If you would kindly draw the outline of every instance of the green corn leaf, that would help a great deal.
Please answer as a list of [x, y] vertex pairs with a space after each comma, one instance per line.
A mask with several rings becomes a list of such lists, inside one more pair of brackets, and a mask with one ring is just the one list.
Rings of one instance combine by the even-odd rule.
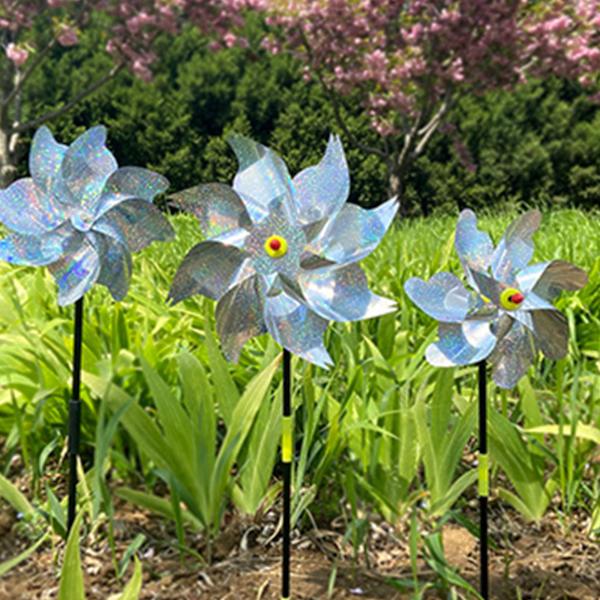
[[85, 600], [84, 582], [80, 554], [80, 535], [82, 516], [81, 512], [75, 519], [69, 534], [67, 542], [61, 571], [58, 600]]

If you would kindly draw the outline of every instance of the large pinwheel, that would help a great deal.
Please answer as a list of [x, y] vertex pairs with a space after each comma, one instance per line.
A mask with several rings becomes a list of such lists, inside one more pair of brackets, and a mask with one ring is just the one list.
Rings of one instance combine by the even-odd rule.
[[115, 299], [120, 300], [127, 294], [132, 268], [131, 252], [138, 251], [153, 241], [169, 239], [174, 231], [152, 202], [156, 195], [166, 190], [168, 183], [162, 176], [142, 168], [131, 167], [119, 168], [115, 159], [105, 145], [106, 131], [104, 127], [95, 127], [87, 131], [68, 146], [57, 143], [49, 130], [43, 126], [35, 133], [29, 159], [31, 177], [18, 180], [0, 193], [0, 222], [12, 233], [0, 241], [0, 259], [13, 264], [48, 267], [58, 283], [60, 306], [75, 303], [73, 358], [73, 394], [69, 406], [69, 483], [68, 528], [74, 523], [76, 503], [77, 463], [79, 448], [81, 401], [80, 396], [84, 295], [96, 282], [107, 286]]
[[577, 290], [586, 284], [587, 276], [584, 271], [560, 259], [529, 266], [534, 252], [532, 237], [542, 220], [539, 211], [527, 212], [510, 225], [495, 249], [488, 234], [478, 230], [476, 216], [471, 210], [465, 210], [460, 215], [456, 230], [455, 245], [464, 269], [469, 289], [454, 275], [444, 272], [434, 275], [428, 282], [415, 277], [405, 283], [405, 290], [414, 303], [439, 322], [439, 339], [426, 349], [426, 359], [435, 366], [451, 367], [478, 363], [479, 385], [479, 455], [478, 459], [480, 520], [480, 589], [483, 600], [489, 599], [488, 538], [488, 522], [487, 379], [486, 361], [491, 362], [494, 381], [502, 388], [513, 388], [536, 359], [538, 348], [548, 358], [557, 359], [566, 355], [568, 347], [568, 325], [566, 319], [551, 303], [562, 290]]
[[185, 258], [175, 277], [169, 298], [173, 303], [199, 293], [218, 301], [216, 312], [217, 326], [225, 355], [236, 361], [245, 342], [266, 331], [283, 347], [283, 392], [282, 455], [283, 495], [282, 600], [290, 598], [291, 465], [293, 454], [290, 352], [325, 368], [333, 362], [323, 344], [323, 335], [329, 321], [353, 321], [377, 316], [394, 310], [395, 303], [369, 292], [365, 275], [356, 263], [374, 251], [398, 210], [394, 199], [371, 211], [346, 203], [349, 191], [349, 173], [339, 137], [331, 137], [324, 157], [318, 165], [307, 168], [292, 180], [282, 159], [271, 150], [242, 136], [234, 136], [229, 140], [239, 160], [239, 170], [231, 187], [217, 184], [199, 186], [181, 193], [177, 199], [179, 206], [195, 214], [207, 239], [194, 247]]
[[568, 324], [566, 318], [551, 303], [562, 290], [578, 290], [586, 284], [587, 276], [584, 271], [562, 260], [557, 260], [529, 265], [534, 251], [532, 237], [540, 224], [541, 214], [535, 210], [524, 214], [509, 226], [496, 249], [488, 234], [478, 230], [475, 213], [467, 209], [461, 213], [456, 229], [455, 246], [463, 266], [470, 290], [454, 275], [444, 272], [434, 275], [428, 282], [415, 277], [406, 282], [405, 290], [414, 303], [439, 322], [439, 340], [427, 347], [426, 356], [431, 365], [445, 367], [473, 364], [489, 358], [493, 368], [493, 379], [502, 388], [513, 388], [534, 361], [538, 348], [547, 358], [558, 359], [566, 355], [568, 347]]
[[217, 327], [226, 357], [236, 361], [244, 344], [250, 338], [268, 331], [284, 348], [320, 366], [326, 366], [332, 363], [321, 339], [329, 321], [352, 321], [374, 317], [393, 311], [396, 304], [369, 291], [364, 273], [356, 263], [374, 250], [389, 226], [397, 210], [397, 203], [393, 199], [373, 210], [368, 210], [346, 203], [349, 192], [349, 173], [339, 137], [331, 136], [325, 156], [320, 163], [301, 172], [292, 180], [282, 159], [273, 151], [244, 137], [232, 135], [230, 142], [239, 160], [240, 168], [231, 187], [219, 184], [202, 185], [180, 193], [175, 199], [180, 207], [195, 214], [207, 239], [194, 247], [185, 258], [176, 274], [169, 297], [175, 303], [195, 294], [202, 294], [218, 301], [216, 312]]
[[168, 188], [168, 181], [163, 177], [145, 169], [134, 167], [119, 168], [115, 159], [105, 145], [106, 131], [102, 126], [89, 129], [68, 147], [56, 142], [47, 127], [40, 128], [34, 136], [29, 159], [31, 177], [18, 180], [0, 193], [0, 222], [13, 233], [0, 241], [0, 259], [15, 264], [49, 267], [59, 286], [59, 305], [71, 304], [81, 298], [96, 282], [107, 286], [115, 299], [120, 300], [126, 295], [131, 275], [131, 253], [139, 250], [155, 240], [165, 240], [172, 236], [172, 227], [152, 203], [154, 197]]

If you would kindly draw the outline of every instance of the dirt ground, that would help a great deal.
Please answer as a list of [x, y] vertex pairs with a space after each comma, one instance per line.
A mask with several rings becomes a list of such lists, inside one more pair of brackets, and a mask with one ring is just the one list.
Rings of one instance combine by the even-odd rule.
[[[165, 521], [123, 503], [118, 505], [115, 526], [119, 558], [136, 535], [142, 534], [147, 538], [139, 552], [144, 571], [143, 600], [279, 600], [278, 520], [275, 512], [247, 523], [231, 522], [216, 543], [214, 564], [209, 567], [192, 557], [181, 558], [174, 545], [175, 533]], [[600, 545], [586, 536], [587, 521], [584, 517], [561, 523], [551, 516], [537, 524], [526, 524], [516, 515], [492, 504], [490, 530], [493, 542], [491, 553], [491, 589], [494, 600], [557, 600], [561, 599], [600, 600]], [[340, 530], [315, 528], [294, 536], [292, 567], [293, 599], [326, 599], [331, 584], [333, 599], [398, 600], [411, 597], [408, 590], [402, 591], [387, 582], [392, 579], [412, 579], [408, 547], [408, 524], [374, 523], [371, 531], [367, 565], [364, 556], [356, 564]], [[48, 543], [33, 556], [0, 579], [0, 600], [49, 600], [57, 597], [59, 565], [63, 544], [55, 537], [54, 544]], [[122, 589], [124, 583], [116, 581], [109, 547], [101, 528], [95, 539], [84, 542], [83, 559], [88, 600], [105, 600]], [[444, 549], [449, 563], [474, 586], [478, 585], [478, 541], [465, 529], [454, 524], [443, 528]], [[32, 543], [24, 537], [13, 511], [5, 504], [0, 509], [0, 562], [13, 557]], [[432, 574], [425, 563], [419, 562], [420, 581], [432, 580]], [[202, 550], [202, 541], [189, 536], [186, 541], [193, 549]], [[442, 591], [430, 591], [424, 598], [445, 598]], [[131, 575], [131, 566], [124, 580]]]

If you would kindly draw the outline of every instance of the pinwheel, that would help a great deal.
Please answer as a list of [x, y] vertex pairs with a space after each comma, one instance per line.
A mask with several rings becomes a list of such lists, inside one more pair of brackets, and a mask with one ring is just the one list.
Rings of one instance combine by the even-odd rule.
[[80, 382], [84, 295], [96, 283], [106, 286], [117, 301], [123, 299], [128, 290], [132, 268], [131, 253], [140, 250], [155, 240], [166, 240], [172, 236], [173, 231], [169, 223], [152, 203], [154, 197], [168, 188], [168, 181], [163, 177], [145, 169], [134, 167], [119, 168], [115, 159], [105, 145], [106, 129], [100, 126], [88, 130], [67, 147], [56, 142], [48, 128], [42, 126], [34, 136], [29, 158], [30, 178], [19, 179], [6, 189], [0, 191], [0, 222], [12, 233], [0, 241], [0, 259], [19, 265], [48, 266], [58, 285], [58, 303], [62, 306], [75, 303], [73, 379], [73, 394], [69, 410], [69, 442], [70, 464], [69, 499], [69, 528], [74, 519], [76, 496], [76, 466], [79, 442], [80, 416]]
[[586, 272], [560, 259], [529, 265], [534, 253], [533, 236], [541, 223], [541, 213], [536, 210], [525, 213], [510, 225], [495, 249], [489, 234], [478, 230], [476, 216], [471, 210], [465, 210], [460, 215], [456, 230], [455, 246], [464, 270], [468, 288], [454, 275], [444, 272], [436, 274], [428, 282], [414, 277], [405, 283], [405, 291], [416, 305], [439, 322], [439, 339], [426, 349], [426, 358], [433, 366], [446, 367], [479, 364], [479, 416], [480, 438], [479, 471], [480, 475], [482, 596], [488, 598], [487, 545], [487, 521], [488, 471], [486, 417], [487, 370], [486, 359], [491, 363], [493, 381], [502, 388], [513, 388], [533, 363], [539, 349], [548, 359], [560, 359], [568, 353], [568, 321], [551, 303], [562, 290], [578, 290], [588, 282]]
[[174, 279], [168, 299], [175, 303], [197, 293], [217, 300], [216, 314], [217, 328], [225, 355], [236, 362], [244, 344], [253, 337], [268, 332], [284, 349], [284, 397], [282, 458], [284, 465], [284, 541], [283, 598], [289, 598], [289, 531], [290, 467], [292, 451], [290, 385], [290, 352], [324, 368], [331, 365], [332, 360], [323, 343], [323, 335], [329, 321], [347, 322], [375, 317], [395, 310], [394, 302], [373, 294], [368, 288], [366, 276], [356, 263], [374, 251], [390, 225], [397, 210], [395, 198], [370, 211], [347, 203], [350, 185], [348, 169], [340, 139], [334, 136], [330, 138], [325, 155], [319, 164], [309, 167], [291, 179], [285, 163], [275, 152], [242, 136], [232, 136], [229, 141], [240, 163], [232, 187], [218, 184], [201, 185], [176, 195], [175, 204], [197, 216], [206, 239], [194, 247], [184, 259]]

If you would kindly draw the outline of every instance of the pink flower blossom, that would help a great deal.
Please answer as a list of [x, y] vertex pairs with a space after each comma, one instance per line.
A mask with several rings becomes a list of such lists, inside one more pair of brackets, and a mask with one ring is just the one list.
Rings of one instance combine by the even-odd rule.
[[13, 63], [17, 67], [21, 67], [27, 60], [29, 56], [29, 52], [26, 48], [20, 47], [13, 43], [9, 43], [6, 49], [6, 55]]

